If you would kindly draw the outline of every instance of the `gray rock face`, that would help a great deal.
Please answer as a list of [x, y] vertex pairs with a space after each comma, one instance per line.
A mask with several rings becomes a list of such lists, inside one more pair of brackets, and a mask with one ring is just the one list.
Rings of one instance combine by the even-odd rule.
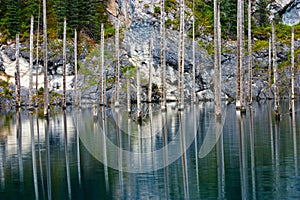
[[300, 0], [295, 0], [287, 6], [288, 7], [281, 12], [283, 12], [282, 16], [282, 20], [284, 24], [291, 26], [293, 26], [299, 23], [300, 21]]

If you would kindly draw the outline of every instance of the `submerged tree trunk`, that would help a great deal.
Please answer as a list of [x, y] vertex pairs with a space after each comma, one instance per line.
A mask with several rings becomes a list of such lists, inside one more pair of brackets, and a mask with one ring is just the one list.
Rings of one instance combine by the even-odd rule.
[[248, 94], [249, 92], [248, 97], [249, 103], [251, 106], [253, 97], [252, 92], [252, 58], [252, 36], [251, 29], [252, 31], [251, 24], [251, 8], [252, 10], [251, 0], [248, 0]]
[[100, 76], [99, 93], [100, 93], [99, 96], [99, 103], [100, 105], [104, 105], [103, 100], [105, 97], [103, 95], [103, 82], [104, 66], [104, 24], [101, 24], [101, 37], [100, 54]]
[[34, 18], [35, 17], [31, 16], [31, 20], [30, 33], [30, 56], [29, 73], [29, 109], [32, 109], [33, 107], [32, 90], [33, 72], [32, 74], [33, 66], [33, 30], [34, 22]]
[[161, 71], [162, 69], [161, 76], [161, 93], [162, 91], [161, 98], [161, 108], [162, 110], [166, 110], [166, 90], [165, 86], [166, 72], [165, 51], [165, 17], [164, 4], [164, 0], [161, 0], [160, 10], [161, 10], [160, 29], [160, 34], [161, 56]]
[[221, 116], [221, 33], [220, 14], [220, 1], [218, 0], [214, 0], [214, 96], [215, 112], [216, 116]]
[[66, 109], [66, 16], [64, 19], [63, 39], [63, 95], [62, 108], [65, 109]]
[[183, 110], [184, 108], [184, 68], [184, 0], [180, 0], [180, 23], [179, 42], [179, 64], [178, 68], [179, 72], [178, 85], [179, 99], [178, 110]]
[[47, 54], [47, 21], [46, 4], [46, 0], [43, 0], [43, 24], [44, 42], [44, 77], [44, 116], [48, 116], [49, 99], [48, 94], [48, 80], [47, 73], [48, 69], [47, 62], [48, 61]]
[[16, 92], [16, 106], [17, 108], [21, 106], [20, 99], [20, 77], [19, 60], [19, 34], [17, 34], [16, 37], [16, 59], [15, 76], [15, 82], [16, 88], [15, 86]]
[[119, 63], [120, 65], [119, 58], [119, 14], [118, 12], [116, 27], [115, 45], [116, 62], [115, 77], [115, 107], [119, 107], [119, 78], [120, 68]]
[[273, 71], [274, 81], [274, 100], [275, 98], [274, 106], [275, 118], [279, 120], [280, 119], [280, 115], [279, 108], [280, 108], [279, 103], [279, 92], [277, 84], [278, 80], [277, 65], [277, 59], [276, 42], [276, 37], [274, 16], [273, 15], [271, 19], [272, 31], [272, 55], [273, 53], [272, 59], [273, 63], [273, 67], [274, 73]]
[[78, 66], [77, 61], [77, 31], [75, 28], [74, 35], [74, 67], [75, 75], [74, 80], [75, 78], [74, 89], [75, 89], [74, 94], [74, 103], [76, 107], [78, 104], [78, 98], [77, 83], [78, 76], [77, 69], [77, 64]]

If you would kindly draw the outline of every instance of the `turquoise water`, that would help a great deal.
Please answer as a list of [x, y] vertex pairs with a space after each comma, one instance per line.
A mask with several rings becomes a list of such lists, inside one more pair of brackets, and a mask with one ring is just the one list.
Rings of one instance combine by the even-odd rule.
[[[195, 105], [186, 105], [185, 110], [181, 112], [177, 111], [176, 105], [169, 105], [166, 113], [162, 113], [155, 105], [149, 108], [146, 104], [143, 123], [137, 123], [134, 116], [128, 117], [127, 113], [120, 109], [93, 110], [93, 108], [69, 109], [64, 113], [58, 110], [52, 113], [48, 121], [38, 117], [36, 113], [30, 114], [24, 110], [17, 113], [0, 113], [0, 199], [299, 199], [300, 195], [299, 156], [300, 138], [299, 128], [300, 122], [298, 111], [293, 117], [288, 113], [289, 107], [288, 102], [281, 102], [281, 108], [282, 114], [280, 122], [275, 121], [272, 111], [272, 102], [253, 103], [252, 109], [248, 109], [245, 116], [238, 114], [232, 104], [224, 105], [222, 119], [216, 120], [213, 113], [213, 103], [209, 102]], [[300, 107], [297, 102], [295, 106], [296, 112]]]

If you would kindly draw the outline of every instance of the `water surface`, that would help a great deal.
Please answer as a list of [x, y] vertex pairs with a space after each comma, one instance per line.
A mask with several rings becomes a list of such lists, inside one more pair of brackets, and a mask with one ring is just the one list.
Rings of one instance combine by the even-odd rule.
[[[289, 114], [289, 106], [287, 102], [282, 102], [281, 107], [282, 114], [280, 122], [276, 122], [272, 113], [272, 102], [264, 102], [256, 103], [247, 112], [245, 117], [236, 113], [234, 105], [226, 105], [223, 109], [223, 118], [218, 120], [214, 117], [213, 103], [208, 102], [195, 105], [186, 105], [184, 112], [177, 112], [176, 105], [169, 105], [167, 112], [163, 114], [155, 105], [145, 109], [143, 123], [137, 123], [134, 116], [129, 117], [121, 108], [117, 110], [112, 109], [98, 110], [89, 107], [79, 109], [69, 108], [64, 112], [58, 110], [52, 113], [48, 121], [39, 117], [37, 112], [29, 113], [25, 111], [0, 113], [0, 199], [188, 199], [298, 199], [300, 195], [299, 156], [299, 113]], [[299, 104], [295, 103], [295, 110], [300, 109]]]

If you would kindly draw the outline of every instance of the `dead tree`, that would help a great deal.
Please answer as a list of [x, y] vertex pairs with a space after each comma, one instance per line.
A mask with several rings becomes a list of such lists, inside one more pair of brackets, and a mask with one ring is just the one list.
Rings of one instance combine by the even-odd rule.
[[78, 77], [77, 68], [78, 63], [77, 62], [77, 31], [75, 28], [74, 35], [74, 65], [75, 75], [74, 80], [75, 78], [74, 89], [75, 87], [74, 98], [75, 100], [74, 101], [76, 107], [78, 104], [78, 96], [77, 81]]
[[161, 50], [160, 54], [161, 58], [161, 71], [162, 69], [161, 76], [161, 93], [162, 91], [161, 100], [161, 108], [164, 112], [166, 109], [166, 87], [165, 83], [166, 75], [166, 71], [165, 52], [165, 17], [164, 4], [164, 0], [161, 0], [160, 8], [161, 12], [160, 18], [160, 40]]
[[278, 80], [277, 63], [277, 57], [276, 44], [276, 40], [275, 23], [274, 14], [272, 14], [271, 17], [272, 35], [272, 59], [273, 67], [274, 85], [274, 107], [275, 117], [278, 121], [280, 118], [280, 114], [279, 107], [280, 109], [279, 100], [279, 90], [277, 84]]
[[48, 115], [49, 103], [48, 81], [47, 70], [48, 72], [47, 60], [48, 62], [47, 51], [47, 21], [46, 4], [46, 0], [43, 0], [43, 25], [44, 43], [44, 50], [43, 54], [44, 60], [44, 116], [47, 117]]
[[220, 1], [218, 0], [214, 0], [214, 96], [215, 112], [216, 116], [221, 116], [221, 33], [220, 14]]
[[65, 109], [66, 109], [66, 16], [64, 19], [63, 39], [63, 95], [62, 108]]
[[248, 0], [248, 94], [249, 106], [250, 104], [251, 106], [253, 97], [252, 92], [252, 75], [253, 77], [252, 68], [252, 36], [251, 29], [252, 31], [251, 22], [251, 8], [252, 10], [251, 0]]
[[104, 67], [104, 24], [101, 24], [101, 36], [100, 53], [100, 83], [99, 88], [100, 94], [99, 98], [100, 102], [99, 101], [100, 105], [104, 105], [103, 100], [105, 97], [103, 95], [103, 86], [104, 82], [103, 84]]
[[115, 41], [115, 51], [116, 61], [115, 78], [115, 107], [119, 107], [119, 79], [120, 69], [119, 50], [119, 11], [117, 14], [116, 30]]
[[33, 85], [32, 86], [33, 78], [33, 72], [32, 74], [33, 66], [33, 30], [34, 22], [34, 18], [35, 17], [31, 16], [31, 20], [30, 33], [30, 56], [29, 73], [29, 109], [32, 109], [33, 107], [32, 91]]
[[36, 50], [36, 92], [35, 90], [36, 94], [35, 104], [37, 107], [39, 99], [38, 92], [38, 86], [39, 80], [38, 82], [39, 66], [39, 40], [40, 32], [39, 34], [40, 30], [40, 2], [39, 0], [38, 16], [37, 29], [37, 33]]
[[183, 110], [184, 108], [184, 68], [184, 0], [180, 0], [180, 23], [179, 42], [179, 54], [178, 56], [179, 64], [178, 68], [179, 72], [178, 83], [179, 99], [178, 110]]
[[15, 82], [16, 88], [15, 86], [16, 92], [16, 106], [17, 108], [21, 106], [20, 97], [20, 71], [19, 67], [20, 69], [19, 62], [19, 34], [17, 34], [16, 37], [16, 59], [15, 76]]

